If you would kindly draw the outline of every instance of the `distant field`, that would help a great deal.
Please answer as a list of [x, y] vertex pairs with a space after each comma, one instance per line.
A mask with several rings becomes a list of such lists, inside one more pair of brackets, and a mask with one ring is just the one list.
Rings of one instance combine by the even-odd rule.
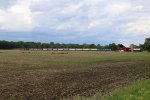
[[[109, 52], [91, 51], [71, 51], [67, 53], [69, 54], [64, 54], [68, 51], [64, 52], [60, 52], [42, 51], [0, 51], [1, 52], [0, 55], [1, 59], [0, 60], [0, 66], [1, 70], [5, 69], [6, 70], [25, 70], [40, 69], [44, 68], [59, 69], [59, 68], [62, 69], [68, 67], [72, 67], [72, 65], [83, 64], [99, 63], [104, 62], [111, 62], [130, 61], [149, 61], [150, 59], [150, 53], [145, 52], [139, 53], [127, 53], [113, 52]], [[75, 67], [77, 67], [76, 65]], [[54, 53], [56, 54], [53, 54]]]
[[129, 52], [130, 53], [111, 52], [89, 51], [59, 51], [61, 52], [53, 51], [54, 52], [48, 51], [27, 51], [7, 50], [9, 51], [0, 50], [0, 99], [34, 99], [38, 100], [43, 99], [52, 99], [69, 98], [78, 95], [87, 97], [88, 96], [92, 96], [97, 93], [102, 93], [103, 95], [110, 94], [114, 90], [136, 81], [141, 80], [150, 79], [150, 53], [146, 52], [135, 53]]

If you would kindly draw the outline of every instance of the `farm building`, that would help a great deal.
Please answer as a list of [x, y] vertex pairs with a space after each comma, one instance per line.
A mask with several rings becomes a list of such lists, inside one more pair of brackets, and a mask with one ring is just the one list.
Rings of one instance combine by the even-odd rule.
[[131, 45], [130, 47], [125, 47], [124, 45], [120, 44], [118, 46], [118, 51], [123, 52], [141, 52], [141, 49], [139, 48], [135, 48]]
[[104, 49], [90, 48], [31, 48], [28, 50], [35, 51], [111, 51], [111, 49]]
[[141, 49], [136, 47], [134, 44], [131, 44], [130, 47], [132, 52], [141, 52]]
[[112, 49], [99, 49], [99, 51], [112, 51]]
[[141, 49], [139, 48], [135, 48], [134, 47], [133, 52], [141, 52]]
[[131, 48], [125, 47], [124, 45], [120, 44], [118, 46], [118, 51], [123, 52], [131, 52]]

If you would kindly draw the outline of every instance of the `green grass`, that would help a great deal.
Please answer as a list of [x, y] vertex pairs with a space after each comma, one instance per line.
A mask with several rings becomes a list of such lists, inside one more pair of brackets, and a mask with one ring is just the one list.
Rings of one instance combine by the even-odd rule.
[[149, 80], [142, 82], [138, 82], [134, 84], [129, 86], [125, 89], [119, 91], [112, 96], [107, 99], [112, 100], [150, 100], [150, 80]]
[[112, 96], [101, 96], [101, 94], [98, 94], [93, 97], [89, 98], [86, 98], [78, 96], [73, 99], [76, 100], [150, 100], [150, 80], [146, 80], [146, 81], [137, 82], [133, 84], [128, 86], [129, 87], [123, 88], [125, 89], [115, 90], [117, 91], [113, 93]]

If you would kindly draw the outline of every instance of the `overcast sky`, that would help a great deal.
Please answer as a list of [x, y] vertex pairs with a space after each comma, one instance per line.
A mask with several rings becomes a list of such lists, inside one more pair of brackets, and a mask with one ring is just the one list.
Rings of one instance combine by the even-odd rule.
[[95, 43], [106, 44], [114, 42], [117, 43], [122, 43], [128, 45], [132, 43], [138, 44], [139, 43], [143, 43], [145, 38], [150, 36], [150, 0], [0, 0], [0, 40], [23, 41], [30, 41], [49, 42], [51, 41], [63, 43]]

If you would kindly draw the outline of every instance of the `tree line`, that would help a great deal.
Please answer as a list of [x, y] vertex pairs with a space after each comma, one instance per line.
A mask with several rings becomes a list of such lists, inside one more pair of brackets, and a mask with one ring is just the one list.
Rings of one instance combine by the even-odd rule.
[[[90, 48], [105, 49], [112, 49], [110, 50], [116, 51], [118, 47], [118, 45], [114, 43], [107, 45], [103, 46], [99, 44], [98, 45], [94, 44], [72, 44], [56, 43], [52, 42], [48, 43], [34, 42], [29, 42], [17, 41], [19, 42], [7, 41], [3, 40], [1, 41], [0, 42], [0, 49], [23, 49], [36, 48], [40, 49], [45, 48]], [[146, 38], [145, 41], [145, 43], [141, 45], [137, 46], [135, 44], [135, 47], [138, 47], [142, 49], [143, 50], [150, 51], [150, 38]]]
[[117, 45], [114, 43], [108, 45], [102, 46], [99, 44], [98, 45], [94, 44], [67, 44], [61, 43], [63, 44], [59, 43], [56, 43], [52, 42], [48, 43], [34, 42], [29, 42], [17, 41], [19, 42], [8, 41], [2, 40], [4, 41], [0, 41], [0, 49], [23, 49], [36, 48], [40, 49], [45, 48], [91, 48], [104, 49], [108, 49], [117, 50]]

